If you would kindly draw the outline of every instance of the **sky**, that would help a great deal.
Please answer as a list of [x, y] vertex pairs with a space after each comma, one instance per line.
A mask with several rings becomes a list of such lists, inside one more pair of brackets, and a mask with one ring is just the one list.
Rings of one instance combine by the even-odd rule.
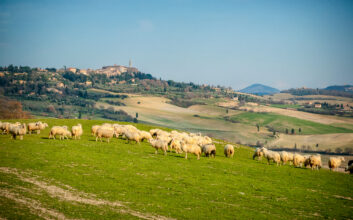
[[141, 71], [163, 79], [231, 87], [237, 90], [254, 83], [259, 83], [282, 89], [303, 87], [322, 88], [331, 85], [353, 84], [353, 1], [331, 0], [260, 0], [212, 0], [132, 0], [126, 1], [70, 0], [52, 1], [46, 0], [16, 1], [0, 0], [0, 65], [4, 66], [9, 64], [44, 68], [49, 67], [61, 68], [65, 66], [70, 67], [98, 69], [106, 65], [128, 65], [130, 58], [134, 66]]

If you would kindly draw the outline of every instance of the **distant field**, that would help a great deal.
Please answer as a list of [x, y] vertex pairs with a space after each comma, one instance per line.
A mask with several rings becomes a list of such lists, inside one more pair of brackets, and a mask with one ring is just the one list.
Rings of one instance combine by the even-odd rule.
[[[353, 176], [326, 170], [313, 171], [309, 169], [270, 165], [263, 161], [252, 160], [253, 150], [247, 147], [236, 148], [235, 157], [231, 159], [223, 157], [223, 142], [217, 143], [217, 155], [215, 159], [202, 157], [199, 161], [192, 154], [187, 161], [181, 155], [170, 153], [166, 156], [160, 153], [156, 155], [153, 148], [145, 142], [140, 145], [128, 144], [123, 139], [113, 139], [111, 143], [97, 142], [90, 135], [90, 126], [108, 121], [44, 119], [50, 125], [73, 125], [81, 122], [84, 128], [84, 134], [81, 140], [47, 140], [49, 129], [44, 130], [40, 135], [26, 135], [23, 141], [10, 139], [8, 135], [0, 135], [0, 217], [8, 219], [66, 218], [81, 219], [135, 219], [139, 218], [150, 219], [290, 219], [294, 218], [305, 219], [313, 218], [348, 219], [352, 217], [353, 209], [352, 201], [353, 195], [352, 181]], [[137, 124], [138, 129], [149, 130], [152, 126]]]
[[[234, 121], [239, 121], [237, 122], [255, 126], [258, 124], [263, 128], [265, 126], [270, 126], [279, 131], [283, 133], [288, 129], [290, 133], [292, 128], [295, 128], [295, 133], [299, 134], [316, 134], [339, 133], [349, 133], [353, 132], [353, 130], [346, 128], [337, 127], [318, 123], [287, 116], [271, 113], [261, 113], [249, 112], [245, 112], [240, 114], [229, 117]], [[301, 128], [301, 132], [299, 133], [299, 128]]]
[[303, 106], [299, 105], [296, 105], [284, 104], [272, 104], [269, 106], [279, 108], [284, 108], [284, 109], [288, 108], [297, 109]]

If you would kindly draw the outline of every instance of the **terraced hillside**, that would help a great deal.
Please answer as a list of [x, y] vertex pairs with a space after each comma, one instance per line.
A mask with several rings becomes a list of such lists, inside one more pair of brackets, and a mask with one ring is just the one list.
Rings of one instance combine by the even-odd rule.
[[[348, 174], [333, 172], [323, 169], [317, 171], [301, 168], [294, 168], [288, 165], [283, 166], [269, 165], [264, 161], [252, 160], [253, 149], [243, 146], [235, 150], [235, 157], [231, 159], [223, 157], [223, 141], [216, 141], [217, 151], [216, 159], [203, 157], [198, 161], [194, 155], [185, 160], [182, 155], [173, 153], [163, 154], [154, 154], [154, 149], [146, 142], [139, 144], [128, 144], [123, 139], [113, 139], [110, 143], [94, 141], [94, 137], [90, 136], [90, 127], [95, 124], [100, 124], [107, 121], [45, 119], [49, 126], [58, 125], [66, 125], [71, 126], [81, 122], [85, 132], [80, 140], [56, 140], [48, 139], [49, 128], [38, 135], [26, 135], [23, 140], [11, 140], [8, 135], [0, 135], [0, 217], [8, 219], [67, 218], [93, 219], [114, 218], [134, 219], [138, 218], [149, 219], [289, 219], [297, 218], [304, 219], [314, 218], [345, 219], [352, 218], [353, 208], [353, 189], [351, 185], [353, 176]], [[137, 124], [138, 129], [147, 130], [153, 127], [143, 124]]]

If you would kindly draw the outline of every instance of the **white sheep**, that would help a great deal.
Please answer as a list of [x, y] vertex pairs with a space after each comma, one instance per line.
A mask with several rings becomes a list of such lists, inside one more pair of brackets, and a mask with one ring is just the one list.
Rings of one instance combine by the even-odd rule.
[[23, 140], [23, 137], [27, 132], [26, 124], [19, 125], [15, 124], [11, 124], [9, 127], [9, 133], [13, 136], [10, 136], [14, 139], [16, 139], [17, 136], [20, 136], [20, 140]]
[[261, 147], [263, 148], [256, 148], [253, 155], [253, 159], [257, 158], [258, 160], [262, 159], [262, 158], [264, 154], [263, 149], [265, 148]]
[[152, 139], [152, 137], [150, 133], [145, 131], [141, 131], [139, 132], [141, 137], [141, 141], [146, 140], [144, 139], [148, 140]]
[[106, 138], [109, 144], [111, 137], [112, 139], [115, 134], [115, 133], [114, 129], [108, 129], [108, 128], [103, 126], [103, 127], [98, 128], [96, 132], [96, 142], [98, 139], [99, 138], [102, 143], [102, 138]]
[[204, 153], [206, 157], [210, 157], [208, 156], [215, 157], [216, 155], [216, 146], [213, 144], [205, 144], [207, 145], [203, 145], [201, 149], [202, 149], [202, 153]]
[[93, 125], [91, 128], [91, 133], [93, 136], [97, 136], [96, 135], [97, 130], [102, 126], [99, 125]]
[[166, 141], [160, 140], [150, 139], [148, 140], [149, 142], [152, 146], [152, 147], [156, 149], [155, 154], [159, 153], [158, 152], [158, 149], [162, 150], [166, 156], [168, 148], [168, 143]]
[[300, 154], [296, 153], [295, 153], [293, 157], [293, 162], [294, 166], [298, 167], [302, 167], [303, 164], [307, 158], [304, 156]]
[[59, 138], [60, 140], [65, 139], [66, 136], [67, 140], [69, 136], [70, 138], [72, 135], [70, 131], [68, 131], [67, 126], [53, 126], [51, 129], [50, 133], [49, 134], [49, 139], [51, 138], [55, 139], [57, 134], [58, 136], [59, 134]]
[[183, 142], [181, 144], [181, 149], [184, 153], [185, 151], [185, 159], [187, 159], [187, 153], [192, 153], [196, 155], [198, 160], [200, 159], [201, 154], [201, 150], [199, 146], [195, 144], [187, 144]]
[[233, 157], [234, 153], [234, 146], [229, 144], [227, 144], [226, 146], [225, 144], [224, 151], [224, 155], [227, 157]]
[[75, 126], [72, 126], [71, 133], [72, 131], [72, 135], [74, 139], [78, 139], [76, 138], [80, 139], [80, 138], [83, 133], [82, 125], [80, 124], [79, 124]]
[[285, 151], [282, 151], [278, 154], [280, 154], [282, 164], [284, 165], [285, 164], [289, 161], [293, 159], [289, 158], [291, 157], [289, 153]]
[[269, 164], [271, 160], [272, 161], [276, 163], [278, 167], [279, 163], [280, 165], [281, 159], [280, 154], [277, 152], [272, 151], [265, 149], [267, 148], [262, 148], [262, 151], [265, 158], [267, 158]]
[[135, 131], [130, 130], [126, 131], [125, 130], [124, 135], [125, 135], [127, 139], [127, 143], [130, 143], [130, 141], [134, 141], [137, 143], [135, 144], [140, 144], [140, 142], [142, 138], [142, 136], [141, 136], [139, 131]]
[[171, 151], [173, 148], [177, 154], [182, 153], [181, 146], [181, 141], [179, 139], [175, 138], [174, 140], [173, 138], [170, 144]]
[[322, 166], [321, 155], [319, 154], [315, 155], [313, 155], [309, 156], [309, 164], [311, 168], [312, 169], [317, 168], [315, 169], [320, 169]]
[[337, 170], [338, 168], [341, 164], [341, 162], [345, 161], [344, 157], [330, 157], [328, 163], [328, 165], [331, 171], [333, 170]]

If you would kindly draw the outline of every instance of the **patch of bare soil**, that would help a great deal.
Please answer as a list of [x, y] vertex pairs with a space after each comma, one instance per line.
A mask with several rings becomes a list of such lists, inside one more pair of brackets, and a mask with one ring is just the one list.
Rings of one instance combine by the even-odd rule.
[[[0, 167], [0, 172], [14, 175], [19, 179], [24, 182], [30, 183], [39, 188], [47, 193], [52, 197], [54, 197], [64, 201], [75, 202], [90, 205], [96, 206], [100, 206], [104, 205], [106, 206], [110, 206], [114, 208], [118, 208], [117, 211], [121, 213], [133, 215], [133, 216], [144, 219], [171, 219], [166, 217], [157, 215], [153, 215], [148, 213], [142, 213], [131, 209], [121, 202], [117, 201], [113, 202], [105, 200], [100, 199], [96, 199], [96, 195], [79, 192], [71, 187], [70, 186], [70, 190], [59, 187], [37, 179], [33, 177], [29, 172], [21, 172], [14, 168]], [[65, 216], [61, 215], [52, 210], [44, 210], [44, 207], [42, 211], [45, 213], [51, 213], [53, 216], [57, 214], [58, 218], [61, 217], [65, 218]], [[30, 202], [24, 199], [19, 199], [21, 200], [16, 201], [23, 204], [32, 209], [37, 210], [32, 207], [28, 205]], [[1, 191], [2, 194], [6, 195], [7, 198], [14, 200], [14, 195], [7, 192]], [[30, 203], [32, 204], [36, 204], [38, 203]]]

